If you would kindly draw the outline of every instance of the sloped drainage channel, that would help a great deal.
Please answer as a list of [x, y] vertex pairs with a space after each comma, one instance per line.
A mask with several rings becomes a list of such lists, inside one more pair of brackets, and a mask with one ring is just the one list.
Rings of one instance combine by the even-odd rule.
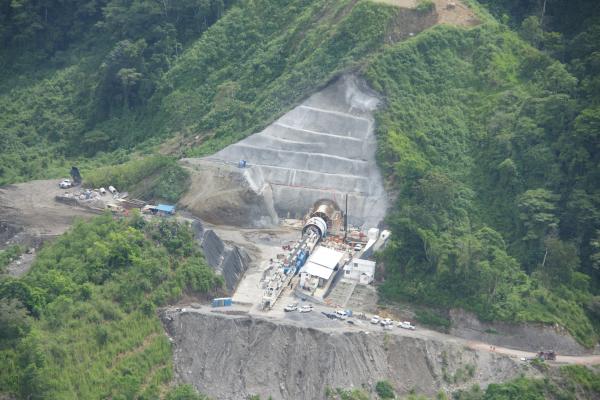
[[237, 246], [227, 246], [213, 230], [209, 229], [205, 229], [201, 222], [197, 220], [192, 223], [196, 241], [200, 244], [205, 258], [208, 264], [218, 273], [223, 277], [228, 293], [232, 294], [242, 278], [250, 263], [250, 257], [244, 249]]

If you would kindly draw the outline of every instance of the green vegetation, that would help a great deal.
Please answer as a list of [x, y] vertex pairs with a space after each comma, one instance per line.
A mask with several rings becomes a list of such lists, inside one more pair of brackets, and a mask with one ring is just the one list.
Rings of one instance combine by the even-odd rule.
[[[386, 272], [380, 295], [387, 301], [401, 300], [439, 307], [462, 307], [487, 320], [538, 321], [563, 325], [585, 346], [596, 344], [600, 327], [600, 97], [600, 24], [593, 18], [598, 2], [554, 0], [542, 16], [539, 1], [481, 0], [505, 25], [486, 17], [480, 26], [468, 29], [440, 25], [402, 43], [393, 43], [390, 32], [399, 17], [421, 18], [431, 10], [432, 1], [420, 1], [417, 11], [409, 11], [367, 1], [283, 0], [196, 0], [181, 2], [119, 1], [3, 1], [0, 9], [0, 184], [64, 175], [72, 163], [80, 166], [87, 184], [97, 186], [111, 184], [138, 197], [176, 202], [190, 179], [174, 158], [154, 155], [163, 141], [177, 136], [177, 147], [168, 151], [176, 156], [209, 154], [260, 129], [309, 94], [345, 71], [360, 72], [383, 97], [385, 106], [377, 113], [378, 156], [388, 187], [399, 196], [387, 222], [393, 231], [392, 242], [381, 256]], [[41, 252], [31, 272], [22, 279], [0, 278], [0, 390], [25, 398], [145, 398], [194, 399], [199, 397], [189, 385], [166, 391], [172, 376], [170, 349], [154, 310], [187, 292], [200, 295], [217, 291], [222, 283], [205, 265], [187, 227], [166, 221], [148, 224], [136, 216], [124, 221], [104, 216], [81, 224]], [[460, 394], [461, 398], [560, 397], [540, 381], [524, 379]], [[598, 375], [586, 369], [562, 369], [560, 379], [574, 383], [575, 391], [597, 392]], [[448, 328], [447, 319], [427, 311], [416, 314], [420, 323]], [[331, 398], [366, 399], [363, 391], [329, 391]], [[0, 253], [0, 268], [4, 268], [22, 249], [10, 248]], [[457, 379], [461, 380], [472, 372], [466, 368]]]
[[18, 245], [12, 245], [3, 250], [0, 250], [0, 273], [2, 273], [6, 266], [16, 259], [20, 257], [23, 252], [23, 248]]
[[190, 385], [181, 385], [174, 388], [169, 392], [165, 398], [165, 400], [208, 400], [208, 398], [202, 395], [198, 394], [196, 390]]
[[132, 196], [146, 200], [154, 199], [165, 200], [169, 202], [176, 202], [185, 191], [189, 182], [189, 173], [176, 163], [174, 158], [162, 156], [150, 156], [145, 158], [135, 159], [119, 165], [98, 168], [86, 174], [84, 181], [85, 185], [97, 188], [112, 185], [119, 189], [127, 189]]
[[394, 399], [395, 397], [395, 393], [393, 387], [389, 382], [384, 380], [385, 381], [379, 381], [377, 382], [375, 387], [375, 391], [379, 397], [379, 398], [384, 399]]
[[[0, 359], [3, 366], [0, 376], [0, 392], [12, 393], [24, 398], [155, 398], [165, 392], [172, 378], [171, 348], [156, 313], [156, 307], [175, 301], [184, 293], [201, 296], [218, 294], [223, 283], [206, 264], [198, 250], [189, 227], [167, 219], [148, 223], [137, 214], [128, 219], [114, 219], [109, 215], [103, 215], [87, 223], [79, 222], [66, 234], [40, 252], [30, 272], [22, 279], [2, 277], [0, 283], [0, 319], [2, 323], [0, 342]], [[171, 393], [170, 398], [185, 398], [188, 389], [180, 388]]]
[[453, 399], [458, 400], [516, 400], [579, 399], [597, 398], [600, 393], [600, 374], [588, 368], [580, 366], [563, 367], [557, 372], [546, 373], [546, 377], [542, 379], [532, 379], [523, 377], [501, 384], [490, 384], [484, 392], [476, 385], [467, 390], [460, 390], [453, 393]]
[[[453, 392], [450, 398], [458, 400], [571, 400], [597, 398], [600, 393], [600, 373], [596, 370], [581, 366], [566, 366], [559, 369], [544, 370], [544, 378], [527, 378], [523, 376], [501, 384], [491, 384], [483, 391], [479, 385], [474, 385], [468, 389], [464, 389]], [[326, 389], [326, 399], [354, 400], [376, 398], [386, 399], [391, 398], [396, 398], [393, 388], [387, 381], [379, 381], [374, 389], [377, 396], [370, 397], [367, 393], [358, 390]], [[417, 394], [413, 389], [404, 399], [426, 400], [430, 397]], [[468, 364], [462, 373], [466, 373], [470, 378], [474, 376], [474, 366]], [[440, 400], [449, 398], [442, 390], [434, 397]], [[464, 382], [460, 378], [449, 383], [457, 383]]]
[[325, 398], [328, 400], [369, 400], [370, 398], [368, 394], [360, 389], [356, 389], [346, 390], [338, 388], [334, 390], [335, 389], [326, 388]]
[[[598, 338], [592, 321], [598, 320], [597, 307], [600, 275], [596, 266], [600, 203], [597, 192], [598, 154], [594, 146], [596, 109], [591, 103], [596, 95], [582, 76], [575, 76], [575, 64], [591, 62], [580, 60], [571, 64], [562, 64], [546, 52], [540, 52], [504, 26], [487, 23], [469, 30], [440, 25], [423, 33], [412, 40], [389, 47], [365, 69], [365, 74], [373, 87], [385, 96], [388, 105], [378, 113], [379, 159], [390, 186], [399, 192], [397, 203], [388, 220], [393, 232], [392, 243], [381, 257], [386, 266], [386, 278], [380, 293], [388, 300], [400, 300], [467, 309], [488, 320], [556, 322], [565, 327], [584, 345], [593, 346]], [[570, 43], [573, 50], [594, 47], [592, 30], [584, 43], [579, 36]]]
[[[0, 108], [6, 110], [0, 117], [0, 142], [7, 151], [0, 153], [0, 184], [58, 175], [71, 163], [90, 168], [127, 162], [131, 151], [149, 152], [166, 137], [179, 134], [183, 142], [201, 144], [193, 148], [180, 148], [172, 151], [196, 155], [210, 153], [245, 136], [263, 126], [343, 70], [354, 67], [366, 56], [382, 46], [391, 21], [401, 10], [391, 6], [347, 0], [332, 3], [321, 0], [267, 1], [196, 0], [182, 4], [141, 1], [132, 3], [115, 0], [103, 0], [96, 2], [39, 5], [28, 1], [19, 9], [9, 4], [0, 7], [0, 19], [7, 22], [0, 34], [5, 71], [0, 77]], [[24, 47], [12, 34], [19, 30], [26, 32], [19, 37], [28, 44]], [[40, 72], [31, 75], [29, 65], [40, 67]], [[63, 8], [71, 8], [60, 15], [54, 14]]]
[[420, 0], [417, 5], [416, 9], [420, 12], [424, 13], [429, 12], [435, 10], [435, 3], [431, 0]]
[[420, 324], [440, 329], [447, 332], [450, 327], [451, 323], [449, 319], [446, 318], [431, 310], [423, 309], [418, 309], [415, 313], [415, 317], [416, 321]]
[[127, 159], [126, 150], [157, 134], [154, 128], [140, 123], [140, 114], [156, 90], [159, 80], [189, 44], [219, 19], [231, 4], [226, 0], [196, 0], [185, 2], [124, 2], [116, 0], [84, 1], [53, 1], [42, 3], [27, 0], [18, 2], [2, 1], [0, 5], [0, 44], [0, 108], [4, 111], [0, 117], [0, 184], [42, 177], [57, 176], [70, 162], [93, 167], [99, 165], [90, 157], [101, 158], [104, 162], [117, 163]]

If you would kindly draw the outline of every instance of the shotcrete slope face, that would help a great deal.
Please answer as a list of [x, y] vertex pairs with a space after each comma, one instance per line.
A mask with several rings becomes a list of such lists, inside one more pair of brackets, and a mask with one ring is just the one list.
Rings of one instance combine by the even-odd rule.
[[[349, 222], [356, 225], [375, 226], [384, 218], [387, 202], [381, 176], [375, 161], [376, 141], [374, 134], [373, 112], [380, 100], [362, 81], [353, 76], [345, 76], [309, 98], [300, 105], [284, 115], [264, 130], [226, 148], [210, 157], [203, 159], [200, 163], [228, 164], [237, 165], [240, 160], [247, 160], [248, 166], [242, 172], [249, 188], [258, 193], [272, 195], [272, 203], [278, 217], [299, 217], [304, 215], [316, 200], [326, 198], [334, 200], [343, 208], [348, 193], [348, 206]], [[191, 160], [184, 160], [189, 165], [195, 163]], [[271, 204], [270, 199], [265, 199], [265, 204]]]

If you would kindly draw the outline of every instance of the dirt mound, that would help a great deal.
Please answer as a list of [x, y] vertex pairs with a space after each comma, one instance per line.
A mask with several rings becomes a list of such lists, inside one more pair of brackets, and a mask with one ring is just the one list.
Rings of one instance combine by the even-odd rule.
[[277, 225], [278, 219], [272, 203], [271, 187], [264, 185], [257, 187], [251, 185], [244, 175], [247, 171], [228, 164], [207, 162], [200, 159], [183, 159], [180, 164], [190, 171], [191, 179], [190, 188], [179, 202], [179, 204], [204, 221], [217, 225], [227, 225], [254, 228]]
[[322, 399], [327, 387], [361, 387], [372, 390], [376, 382], [383, 379], [389, 380], [400, 394], [408, 394], [411, 390], [433, 396], [437, 391], [507, 380], [523, 371], [518, 362], [501, 355], [468, 349], [458, 343], [376, 332], [366, 333], [359, 330], [313, 329], [296, 324], [245, 316], [220, 315], [195, 310], [171, 314], [164, 318], [166, 330], [174, 340], [174, 367], [179, 380], [194, 385], [202, 392], [216, 399], [246, 399], [249, 395], [258, 394], [261, 398], [286, 399]]

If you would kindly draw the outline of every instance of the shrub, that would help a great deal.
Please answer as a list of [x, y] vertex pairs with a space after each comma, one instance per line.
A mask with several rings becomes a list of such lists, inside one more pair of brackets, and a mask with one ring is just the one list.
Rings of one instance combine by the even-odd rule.
[[428, 13], [434, 10], [435, 10], [435, 3], [431, 0], [420, 0], [416, 8], [420, 13]]
[[379, 381], [376, 383], [375, 390], [378, 395], [381, 399], [393, 399], [395, 398], [395, 394], [394, 390], [392, 386], [388, 381], [384, 380], [383, 381]]

